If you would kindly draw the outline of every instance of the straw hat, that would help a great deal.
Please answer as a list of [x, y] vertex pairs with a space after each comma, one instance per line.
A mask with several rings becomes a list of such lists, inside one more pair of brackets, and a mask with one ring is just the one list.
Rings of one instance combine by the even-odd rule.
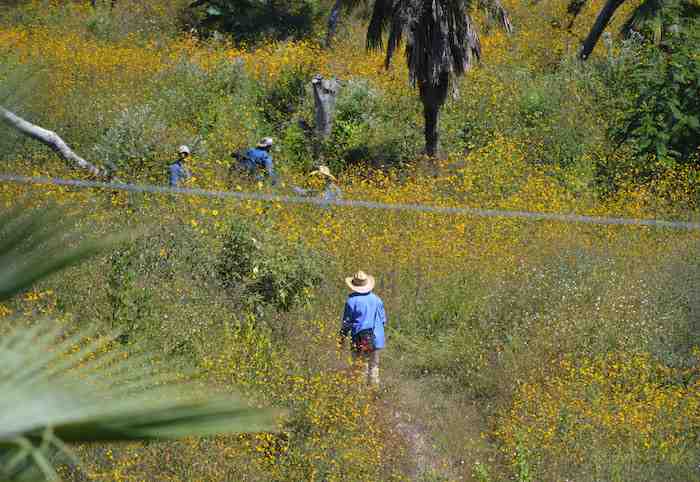
[[372, 291], [375, 285], [375, 280], [373, 276], [369, 275], [364, 272], [360, 270], [351, 277], [345, 278], [345, 282], [352, 291], [359, 293], [364, 294], [368, 293]]
[[270, 137], [264, 137], [257, 145], [258, 148], [267, 148], [272, 146], [273, 144], [273, 139]]
[[334, 181], [338, 181], [337, 180], [331, 173], [329, 168], [325, 165], [320, 165], [322, 166], [319, 166], [318, 170], [314, 171], [309, 174], [310, 176], [315, 175], [322, 175]]

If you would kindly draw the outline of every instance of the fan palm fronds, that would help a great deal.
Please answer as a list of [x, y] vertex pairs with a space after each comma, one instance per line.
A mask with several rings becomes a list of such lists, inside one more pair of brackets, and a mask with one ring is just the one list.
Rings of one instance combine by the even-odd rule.
[[[433, 2], [421, 0], [376, 0], [367, 35], [367, 45], [369, 49], [383, 48], [383, 35], [388, 30], [386, 57], [386, 66], [390, 65], [396, 50], [406, 37], [406, 53], [411, 83], [415, 85], [416, 81], [423, 78], [435, 83], [443, 71], [461, 75], [480, 57], [481, 50], [478, 35], [473, 26], [470, 14], [471, 2], [462, 0], [444, 0]], [[503, 10], [503, 20], [512, 28], [507, 15]], [[489, 1], [490, 6], [497, 3]]]
[[59, 221], [61, 212], [55, 208], [50, 208], [31, 211], [25, 204], [19, 204], [15, 208], [0, 215], [0, 302], [10, 298], [39, 280], [53, 273], [71, 266], [105, 249], [111, 242], [86, 241], [73, 246], [67, 236], [65, 228]]
[[177, 384], [176, 378], [149, 371], [150, 359], [144, 355], [126, 358], [127, 354], [112, 347], [110, 337], [85, 337], [84, 332], [68, 338], [62, 336], [61, 329], [45, 322], [34, 325], [31, 329], [18, 328], [5, 335], [0, 346], [0, 451], [0, 474], [13, 480], [26, 473], [40, 470], [48, 479], [55, 476], [48, 456], [53, 452], [68, 452], [64, 443], [168, 439], [196, 435], [272, 430], [274, 426], [271, 412], [247, 407], [238, 399], [210, 399], [190, 395], [202, 391], [193, 385]]
[[[3, 335], [0, 341], [0, 480], [58, 479], [49, 458], [56, 452], [69, 453], [65, 443], [160, 439], [220, 433], [248, 432], [274, 429], [273, 414], [268, 410], [249, 408], [235, 397], [215, 398], [192, 395], [202, 392], [201, 387], [177, 382], [179, 377], [163, 375], [148, 368], [153, 365], [147, 355], [132, 356], [115, 348], [110, 337], [87, 337], [84, 332], [67, 337], [55, 322], [34, 323], [30, 328], [18, 326]], [[58, 210], [29, 211], [23, 205], [0, 216], [0, 301], [8, 299], [50, 274], [80, 262], [111, 245], [110, 241], [81, 242], [71, 248]]]
[[[392, 21], [393, 15], [399, 16], [400, 10], [395, 11], [393, 0], [375, 0], [371, 17], [367, 32], [367, 50], [383, 49], [383, 39], [384, 35]], [[395, 21], [402, 25], [403, 19], [397, 17]]]
[[[411, 13], [413, 21], [409, 25], [406, 46], [406, 54], [410, 79], [414, 85], [418, 82], [428, 82], [434, 85], [438, 84], [441, 74], [448, 73], [459, 76], [466, 72], [481, 55], [481, 49], [478, 35], [473, 27], [467, 4], [458, 0], [450, 0], [442, 2], [414, 2], [414, 7]], [[387, 51], [389, 55], [390, 44]]]

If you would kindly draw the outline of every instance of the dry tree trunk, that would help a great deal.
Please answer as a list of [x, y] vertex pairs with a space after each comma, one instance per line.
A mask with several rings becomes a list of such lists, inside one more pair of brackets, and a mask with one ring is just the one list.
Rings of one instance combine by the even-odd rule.
[[336, 0], [328, 18], [327, 31], [325, 43], [325, 48], [328, 49], [331, 45], [336, 33], [338, 21], [339, 21], [343, 0]]
[[596, 20], [589, 33], [583, 43], [579, 56], [580, 60], [586, 60], [592, 52], [598, 40], [605, 29], [616, 10], [624, 3], [624, 0], [607, 0], [596, 19]]
[[94, 175], [106, 175], [105, 171], [95, 166], [79, 156], [54, 132], [33, 124], [27, 121], [10, 111], [0, 105], [0, 118], [3, 122], [19, 132], [40, 142], [46, 145], [56, 152], [61, 158], [69, 163], [75, 168], [85, 170]]
[[339, 88], [339, 83], [335, 78], [325, 79], [320, 75], [316, 75], [312, 81], [312, 86], [314, 94], [315, 106], [316, 133], [319, 140], [327, 138], [330, 134], [332, 130], [334, 111]]

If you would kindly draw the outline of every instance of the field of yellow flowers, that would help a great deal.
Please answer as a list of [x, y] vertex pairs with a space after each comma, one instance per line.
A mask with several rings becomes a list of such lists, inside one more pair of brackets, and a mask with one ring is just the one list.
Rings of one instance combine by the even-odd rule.
[[[197, 369], [205, 390], [235, 390], [257, 405], [271, 405], [285, 409], [278, 432], [165, 443], [77, 447], [84, 466], [60, 468], [68, 480], [408, 480], [697, 480], [700, 419], [699, 289], [698, 232], [635, 226], [613, 226], [346, 207], [325, 207], [1, 183], [0, 202], [8, 209], [22, 200], [37, 210], [54, 203], [65, 205], [86, 237], [128, 232], [132, 243], [87, 265], [72, 269], [0, 309], [2, 319], [19, 320], [50, 316], [65, 324], [129, 333], [126, 346], [145, 346], [175, 372]], [[561, 27], [567, 2], [551, 2], [538, 8], [508, 1], [518, 32], [513, 39], [495, 31], [482, 37], [485, 64], [466, 76], [444, 114], [442, 130], [447, 154], [439, 163], [427, 165], [413, 149], [423, 119], [401, 61], [385, 72], [381, 53], [365, 52], [360, 21], [352, 20], [332, 50], [322, 50], [315, 41], [273, 42], [247, 48], [174, 31], [178, 2], [120, 2], [112, 14], [91, 9], [88, 2], [31, 2], [13, 12], [0, 31], [0, 53], [16, 70], [0, 72], [2, 82], [21, 76], [31, 82], [32, 95], [17, 88], [13, 100], [20, 112], [57, 131], [79, 152], [98, 163], [108, 157], [123, 169], [125, 180], [161, 184], [176, 145], [194, 142], [193, 176], [185, 187], [290, 194], [292, 186], [307, 185], [305, 152], [293, 124], [276, 124], [279, 115], [304, 116], [310, 108], [308, 97], [291, 113], [276, 100], [294, 91], [296, 79], [319, 73], [354, 83], [373, 120], [342, 124], [345, 146], [394, 143], [401, 163], [366, 158], [364, 163], [342, 165], [329, 149], [345, 198], [382, 202], [643, 218], [687, 219], [698, 177], [694, 169], [673, 170], [644, 185], [621, 180], [616, 191], [603, 197], [590, 187], [590, 165], [599, 158], [629, 155], [623, 149], [610, 153], [602, 133], [609, 120], [597, 109], [586, 76], [565, 60], [593, 20], [602, 1], [591, 2], [568, 30]], [[217, 283], [217, 266], [232, 223], [267, 226], [284, 246], [300, 247], [322, 258], [321, 282], [290, 310], [253, 309]], [[374, 274], [388, 313], [388, 344], [382, 370], [388, 388], [378, 398], [365, 387], [336, 338], [345, 291], [342, 279], [359, 268]], [[451, 425], [450, 431], [432, 433], [436, 455], [448, 461], [442, 473], [420, 473], [408, 441], [395, 430], [395, 409], [407, 379], [424, 387], [431, 407], [450, 399], [454, 406], [477, 406], [477, 419], [425, 406], [427, 430]], [[250, 144], [276, 126], [281, 140], [276, 156], [283, 182], [273, 189], [229, 174], [230, 152]], [[45, 150], [16, 139], [18, 148], [2, 170], [30, 176], [80, 177]], [[542, 111], [528, 108], [554, 85], [564, 109], [547, 121]], [[521, 127], [511, 123], [517, 104], [526, 106]], [[572, 154], [575, 165], [551, 164], [547, 159]], [[585, 134], [586, 140], [557, 137], [565, 128]], [[479, 443], [465, 438], [471, 423], [481, 432]], [[554, 81], [544, 75], [556, 65], [564, 72]]]

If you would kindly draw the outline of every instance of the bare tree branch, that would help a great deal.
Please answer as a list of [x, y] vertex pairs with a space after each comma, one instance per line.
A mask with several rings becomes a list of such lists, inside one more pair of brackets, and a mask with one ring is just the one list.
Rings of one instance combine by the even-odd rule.
[[0, 118], [3, 122], [19, 132], [40, 142], [46, 145], [56, 152], [61, 158], [70, 163], [73, 167], [85, 170], [96, 176], [102, 175], [106, 175], [105, 171], [97, 167], [79, 156], [54, 132], [33, 124], [25, 120], [14, 113], [0, 106]]

